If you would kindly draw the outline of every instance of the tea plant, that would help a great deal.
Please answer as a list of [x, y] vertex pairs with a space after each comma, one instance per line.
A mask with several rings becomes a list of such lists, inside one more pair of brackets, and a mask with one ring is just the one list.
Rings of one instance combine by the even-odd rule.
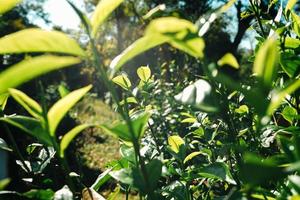
[[[13, 195], [35, 199], [104, 199], [98, 192], [108, 180], [115, 179], [118, 183], [116, 190], [108, 199], [114, 199], [116, 194], [122, 190], [128, 200], [130, 191], [137, 191], [140, 199], [294, 199], [300, 198], [299, 179], [299, 114], [299, 74], [300, 18], [293, 9], [296, 4], [295, 0], [288, 1], [284, 10], [283, 2], [271, 1], [268, 6], [277, 8], [277, 15], [273, 18], [262, 12], [259, 1], [249, 1], [249, 8], [240, 16], [255, 15], [255, 21], [252, 28], [257, 31], [257, 46], [253, 57], [248, 60], [253, 63], [252, 74], [239, 80], [234, 79], [221, 70], [227, 67], [239, 70], [243, 66], [230, 51], [220, 59], [211, 63], [206, 60], [204, 53], [205, 43], [203, 38], [212, 23], [237, 1], [232, 0], [214, 11], [208, 18], [201, 17], [196, 25], [189, 21], [173, 17], [165, 17], [153, 19], [146, 28], [143, 36], [131, 45], [112, 61], [108, 69], [104, 67], [96, 47], [97, 33], [99, 27], [114, 9], [120, 5], [122, 1], [101, 0], [94, 11], [91, 20], [73, 4], [69, 3], [80, 18], [89, 40], [89, 48], [85, 51], [72, 39], [59, 31], [45, 31], [38, 29], [26, 29], [0, 38], [0, 54], [32, 53], [36, 52], [48, 54], [30, 57], [0, 73], [1, 115], [0, 120], [10, 140], [11, 147], [0, 145], [18, 155], [18, 163], [32, 179], [42, 173], [51, 160], [58, 159], [59, 168], [63, 173], [66, 186], [55, 192], [41, 183], [28, 192], [22, 193], [7, 191], [0, 192], [0, 195]], [[87, 60], [100, 72], [101, 79], [111, 96], [115, 110], [120, 114], [121, 119], [112, 124], [80, 124], [68, 132], [60, 139], [55, 135], [58, 125], [67, 113], [92, 87], [88, 86], [66, 94], [48, 110], [44, 101], [40, 104], [22, 92], [13, 88], [42, 74]], [[92, 126], [96, 126], [119, 139], [121, 159], [108, 163], [108, 169], [101, 174], [91, 186], [84, 185], [79, 175], [71, 171], [64, 152], [72, 140], [83, 130]], [[168, 44], [194, 58], [204, 72], [200, 78], [192, 74], [192, 82], [168, 82], [162, 78], [165, 72], [153, 73], [152, 66], [143, 66], [137, 69], [138, 83], [121, 71], [123, 65], [132, 58], [160, 44]], [[38, 142], [28, 146], [27, 151], [30, 155], [38, 149], [37, 159], [33, 163], [23, 157], [8, 124], [16, 127], [35, 138]], [[4, 114], [6, 101], [10, 95], [33, 117]], [[1, 14], [19, 1], [8, 1], [12, 4], [0, 8]], [[7, 180], [3, 180], [0, 186], [7, 184]], [[118, 93], [117, 87], [123, 91]]]

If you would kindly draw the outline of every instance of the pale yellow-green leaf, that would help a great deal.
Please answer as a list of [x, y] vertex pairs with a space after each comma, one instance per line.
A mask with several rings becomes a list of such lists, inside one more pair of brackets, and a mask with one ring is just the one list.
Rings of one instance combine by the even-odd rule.
[[63, 56], [58, 56], [45, 55], [36, 57], [24, 60], [10, 67], [6, 70], [0, 73], [0, 93], [6, 92], [8, 88], [13, 88], [18, 86], [25, 82], [26, 82], [36, 77], [51, 71], [69, 66], [80, 63], [80, 59], [75, 57]]
[[268, 86], [271, 86], [272, 82], [277, 74], [277, 68], [278, 56], [279, 58], [276, 42], [273, 38], [270, 38], [260, 47], [255, 59], [253, 69], [254, 74], [255, 74], [259, 77], [260, 77], [264, 84]]
[[230, 54], [232, 53], [228, 53], [226, 54], [216, 63], [220, 66], [228, 65], [236, 69], [239, 69], [239, 64], [234, 56], [235, 55]]
[[42, 118], [42, 109], [40, 105], [34, 100], [21, 91], [20, 90], [12, 89], [12, 88], [8, 90], [11, 96], [21, 105], [26, 109], [28, 113], [29, 113], [34, 117], [38, 119]]
[[9, 96], [9, 93], [2, 93], [4, 94], [0, 94], [0, 107], [3, 111], [4, 110], [7, 103], [7, 100]]
[[151, 75], [151, 71], [149, 67], [147, 66], [141, 66], [143, 67], [139, 67], [137, 70], [138, 77], [143, 81], [146, 82], [150, 79]]
[[205, 45], [204, 41], [203, 39], [199, 37], [195, 37], [189, 38], [189, 36], [187, 36], [187, 37], [183, 39], [177, 38], [171, 38], [171, 40], [169, 42], [172, 46], [191, 55], [192, 56], [198, 58], [203, 58], [204, 54], [203, 52]]
[[298, 39], [293, 38], [289, 37], [286, 37], [284, 42], [285, 48], [295, 49], [300, 47], [300, 40]]
[[10, 10], [14, 7], [23, 0], [0, 0], [0, 14], [4, 14], [6, 12]]
[[232, 5], [233, 7], [233, 4], [237, 1], [235, 0], [229, 0], [227, 3], [220, 8], [219, 13], [223, 13], [227, 11]]
[[235, 109], [235, 112], [239, 114], [242, 114], [249, 113], [249, 109], [247, 105], [241, 105], [239, 108]]
[[114, 58], [110, 65], [110, 76], [113, 76], [115, 72], [119, 70], [125, 63], [134, 57], [148, 50], [165, 42], [169, 39], [168, 38], [164, 36], [157, 34], [152, 34], [154, 35], [145, 36], [137, 40], [122, 52], [121, 54]]
[[79, 125], [74, 128], [65, 134], [62, 139], [60, 143], [60, 156], [63, 157], [64, 157], [64, 153], [67, 148], [73, 139], [80, 133], [85, 129], [90, 127], [93, 125], [83, 124], [81, 125]]
[[300, 36], [300, 16], [293, 12], [291, 12], [292, 17], [293, 21], [293, 28], [294, 32], [298, 35], [299, 38]]
[[93, 14], [91, 19], [92, 31], [92, 35], [95, 36], [99, 27], [112, 12], [124, 1], [122, 0], [100, 0]]
[[[135, 97], [128, 97], [126, 100], [128, 104], [132, 103], [133, 104], [137, 104], [138, 103]], [[120, 105], [124, 105], [125, 104], [125, 100], [121, 100], [123, 101], [120, 101]]]
[[193, 33], [196, 33], [197, 31], [197, 27], [191, 22], [187, 20], [181, 19], [174, 17], [163, 17], [151, 21], [151, 22], [147, 27], [145, 33], [145, 35], [157, 34], [157, 33], [161, 34], [176, 33], [187, 30]]
[[84, 87], [71, 92], [67, 95], [55, 103], [50, 109], [47, 115], [48, 119], [49, 127], [49, 131], [51, 136], [54, 136], [55, 134], [56, 129], [60, 122], [68, 111], [88, 92], [92, 87], [91, 85]]
[[275, 90], [271, 92], [271, 101], [269, 105], [267, 110], [267, 114], [270, 115], [278, 108], [287, 95], [289, 95], [296, 91], [296, 90], [300, 88], [300, 80], [296, 80], [290, 84], [286, 87], [278, 91], [279, 90]]
[[202, 153], [198, 151], [199, 152], [193, 152], [188, 155], [184, 160], [183, 162], [184, 164], [195, 157], [196, 156], [202, 154]]
[[121, 75], [119, 75], [113, 78], [112, 80], [113, 82], [121, 87], [126, 90], [130, 89], [131, 85], [131, 83], [127, 76], [123, 74]]
[[168, 139], [168, 143], [172, 151], [175, 151], [173, 152], [178, 153], [180, 150], [180, 146], [185, 144], [184, 140], [179, 136], [177, 135], [172, 135], [174, 136], [170, 136]]
[[294, 6], [297, 2], [299, 0], [289, 0], [287, 4], [285, 10], [286, 15], [288, 11], [292, 10]]
[[11, 179], [9, 178], [4, 178], [6, 179], [1, 179], [0, 182], [0, 191], [5, 189], [11, 181]]
[[50, 52], [68, 54], [80, 56], [85, 56], [85, 53], [77, 43], [77, 42], [65, 34], [61, 32], [57, 31], [48, 31], [36, 28], [31, 28], [23, 30], [10, 34], [0, 38], [0, 54], [24, 53], [31, 52]]
[[197, 119], [193, 117], [191, 118], [187, 118], [181, 121], [181, 123], [193, 123], [197, 122]]

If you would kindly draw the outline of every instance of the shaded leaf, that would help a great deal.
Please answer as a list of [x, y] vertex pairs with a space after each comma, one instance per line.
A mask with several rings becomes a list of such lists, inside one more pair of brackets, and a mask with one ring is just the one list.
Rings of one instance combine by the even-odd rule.
[[72, 39], [65, 34], [61, 32], [57, 31], [46, 31], [41, 29], [35, 28], [28, 28], [30, 29], [25, 29], [5, 36], [0, 39], [0, 54], [24, 53], [31, 52], [51, 52], [67, 54], [75, 55], [80, 56], [85, 56], [85, 53], [80, 47], [75, 40]]
[[13, 88], [18, 86], [36, 77], [49, 72], [55, 70], [79, 63], [80, 59], [74, 57], [70, 57], [62, 56], [63, 57], [56, 56], [44, 55], [25, 60], [21, 61], [21, 62], [14, 65], [9, 68], [1, 73], [0, 74], [0, 93], [6, 92], [8, 88]]
[[60, 84], [58, 88], [59, 93], [61, 98], [62, 98], [69, 94], [70, 92], [65, 85], [61, 84]]
[[42, 112], [43, 112], [41, 107], [36, 101], [32, 99], [24, 93], [21, 91], [14, 89], [10, 88], [12, 89], [9, 89], [9, 92], [14, 99], [21, 105], [34, 117], [38, 119], [42, 118]]
[[138, 116], [133, 119], [131, 119], [131, 123], [134, 133], [130, 133], [130, 129], [129, 128], [125, 122], [119, 122], [115, 124], [112, 126], [104, 125], [100, 125], [101, 129], [102, 128], [108, 133], [112, 135], [116, 136], [121, 139], [128, 142], [132, 142], [135, 140], [139, 140], [143, 135], [145, 131], [147, 124], [148, 121], [150, 117], [150, 113], [145, 112]]
[[200, 175], [204, 177], [216, 179], [220, 179], [221, 180], [226, 181], [231, 184], [236, 184], [235, 180], [233, 179], [231, 174], [229, 170], [229, 167], [224, 163], [219, 162], [215, 162], [215, 163], [208, 165], [200, 169], [200, 171], [199, 175]]
[[99, 175], [96, 180], [91, 187], [92, 188], [97, 191], [98, 191], [100, 187], [106, 183], [107, 181], [111, 179], [111, 176], [109, 174], [112, 170], [113, 169], [108, 169], [106, 170]]
[[2, 121], [10, 124], [20, 129], [26, 133], [36, 138], [41, 142], [47, 145], [52, 145], [52, 142], [50, 137], [46, 131], [45, 131], [41, 125], [41, 122], [33, 118], [22, 116], [7, 116], [9, 117], [4, 117], [0, 118], [0, 121]]
[[4, 178], [6, 179], [1, 179], [0, 182], [0, 191], [5, 189], [11, 181], [11, 179], [9, 178]]
[[38, 189], [40, 190], [36, 189], [31, 189], [30, 191], [23, 193], [23, 197], [24, 196], [30, 199], [39, 200], [48, 200], [53, 199], [54, 193], [51, 189]]
[[285, 120], [287, 120], [291, 125], [292, 123], [295, 118], [296, 115], [297, 117], [297, 110], [295, 108], [288, 106], [286, 106], [281, 113], [281, 114]]
[[122, 0], [100, 0], [95, 10], [91, 19], [92, 31], [92, 35], [95, 36], [97, 32], [99, 27], [112, 12], [124, 1]]
[[55, 132], [58, 125], [68, 111], [92, 88], [92, 86], [90, 85], [74, 91], [73, 91], [66, 96], [55, 103], [49, 110], [48, 114], [47, 114], [49, 126], [50, 135], [53, 136], [55, 135]]

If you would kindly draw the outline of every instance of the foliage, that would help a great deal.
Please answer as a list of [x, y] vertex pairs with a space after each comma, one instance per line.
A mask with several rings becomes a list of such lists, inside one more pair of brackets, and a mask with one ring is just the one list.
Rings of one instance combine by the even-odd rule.
[[[110, 2], [103, 0], [98, 4], [91, 20], [74, 5], [70, 3], [82, 21], [89, 40], [86, 51], [62, 32], [36, 29], [26, 29], [6, 36], [0, 39], [0, 54], [32, 53], [69, 54], [74, 56], [36, 55], [4, 70], [0, 75], [1, 124], [11, 141], [9, 147], [2, 138], [2, 148], [18, 156], [17, 162], [25, 174], [23, 180], [34, 183], [30, 191], [2, 191], [0, 195], [7, 196], [16, 196], [32, 199], [81, 199], [103, 199], [99, 193], [104, 184], [113, 179], [117, 182], [116, 193], [124, 191], [128, 200], [129, 192], [136, 191], [141, 199], [295, 199], [300, 197], [299, 180], [300, 139], [299, 134], [299, 50], [300, 46], [299, 33], [299, 15], [293, 8], [297, 1], [289, 0], [285, 8], [277, 2], [272, 0], [267, 8], [278, 8], [275, 18], [263, 12], [262, 4], [258, 1], [249, 1], [249, 8], [246, 13], [255, 17], [253, 28], [257, 35], [256, 49], [249, 61], [251, 65], [250, 74], [243, 74], [237, 78], [226, 73], [226, 69], [237, 71], [245, 65], [235, 55], [235, 51], [227, 52], [218, 60], [205, 59], [205, 43], [203, 38], [212, 23], [237, 2], [232, 0], [212, 12], [204, 23], [194, 24], [188, 20], [172, 16], [153, 19], [146, 28], [144, 35], [113, 59], [108, 70], [104, 67], [95, 41], [99, 27], [111, 12], [115, 10], [122, 1]], [[111, 105], [119, 113], [120, 118], [111, 124], [99, 123], [78, 125], [59, 138], [57, 134], [58, 126], [71, 108], [91, 89], [90, 85], [71, 92], [61, 88], [62, 97], [48, 110], [45, 102], [39, 103], [21, 91], [10, 87], [17, 87], [27, 81], [50, 71], [78, 63], [81, 59], [88, 61], [98, 72], [113, 101]], [[66, 150], [71, 142], [81, 131], [94, 125], [119, 139], [121, 158], [107, 164], [107, 170], [100, 175], [92, 185], [84, 185], [79, 174], [71, 171], [66, 155]], [[136, 56], [152, 48], [165, 43], [178, 50], [197, 66], [202, 68], [202, 74], [187, 74], [183, 81], [176, 77], [170, 80], [165, 76], [173, 70], [166, 70], [163, 64], [159, 70], [153, 70], [153, 66], [141, 66], [136, 72], [137, 81], [121, 70], [124, 64]], [[25, 159], [14, 139], [10, 126], [18, 128], [33, 137], [34, 142], [25, 151], [36, 159]], [[43, 177], [48, 166], [54, 162], [63, 173], [63, 183], [57, 187], [51, 187], [44, 182], [38, 182], [38, 176]], [[19, 115], [5, 115], [5, 106], [9, 95], [16, 100], [32, 117]], [[6, 187], [10, 180], [5, 178], [1, 183], [1, 188]], [[31, 42], [30, 37], [36, 38]]]

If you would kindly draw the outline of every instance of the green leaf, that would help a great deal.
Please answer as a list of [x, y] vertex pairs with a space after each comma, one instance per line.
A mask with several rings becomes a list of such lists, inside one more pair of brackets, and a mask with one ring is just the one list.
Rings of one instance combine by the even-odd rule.
[[192, 159], [197, 156], [204, 153], [201, 152], [199, 151], [196, 152], [193, 152], [191, 153], [187, 156], [186, 157], [183, 162], [184, 164]]
[[59, 93], [61, 98], [62, 98], [69, 94], [70, 92], [64, 84], [60, 84], [58, 88]]
[[254, 74], [255, 74], [261, 79], [265, 86], [266, 86], [270, 87], [277, 74], [277, 68], [278, 52], [276, 42], [273, 38], [270, 38], [260, 47], [255, 59], [253, 69]]
[[91, 187], [92, 188], [97, 191], [99, 190], [101, 186], [107, 182], [107, 181], [111, 179], [111, 176], [108, 174], [110, 173], [112, 169], [108, 169], [106, 170], [100, 174], [96, 180]]
[[287, 95], [291, 94], [297, 90], [300, 86], [300, 80], [296, 80], [294, 81], [284, 88], [280, 90], [275, 90], [271, 92], [271, 101], [269, 105], [267, 110], [267, 114], [270, 115], [278, 108]]
[[201, 79], [199, 80], [185, 88], [182, 92], [178, 94], [174, 97], [176, 101], [186, 105], [191, 105], [206, 112], [214, 112], [218, 111], [218, 108], [216, 103], [215, 102], [212, 92], [212, 88], [210, 84], [206, 81]]
[[102, 128], [108, 133], [112, 135], [116, 136], [122, 140], [129, 142], [133, 142], [135, 140], [139, 140], [143, 135], [145, 131], [147, 123], [150, 117], [150, 113], [145, 112], [135, 118], [131, 119], [131, 123], [134, 131], [133, 136], [130, 132], [129, 128], [125, 122], [119, 122], [117, 123], [112, 126], [104, 125], [100, 125], [101, 129]]
[[181, 121], [181, 123], [193, 123], [197, 122], [197, 119], [193, 117], [189, 118], [186, 118]]
[[223, 13], [227, 11], [232, 5], [233, 7], [233, 4], [237, 1], [235, 0], [229, 0], [227, 3], [220, 8], [219, 13]]
[[2, 0], [1, 2], [0, 9], [0, 13], [1, 15], [10, 10], [13, 8], [23, 0]]
[[122, 0], [100, 0], [95, 10], [91, 19], [92, 31], [92, 35], [95, 36], [97, 32], [99, 27], [112, 12], [124, 1]]
[[46, 31], [41, 29], [35, 28], [30, 28], [28, 29], [22, 30], [15, 33], [10, 34], [0, 38], [0, 54], [24, 53], [31, 52], [50, 52], [68, 54], [85, 57], [85, 53], [80, 47], [75, 40], [72, 39], [65, 34], [61, 32], [57, 31]]
[[286, 37], [284, 42], [285, 48], [292, 49], [296, 49], [300, 47], [300, 40], [298, 39], [293, 38], [289, 37]]
[[285, 11], [286, 14], [293, 9], [294, 6], [297, 2], [297, 0], [289, 0], [286, 6]]
[[197, 28], [194, 24], [187, 20], [181, 19], [174, 17], [163, 17], [156, 19], [151, 21], [151, 22], [147, 27], [145, 33], [145, 35], [150, 35], [159, 33], [160, 34], [172, 34], [182, 32], [188, 32], [195, 33], [197, 32]]
[[141, 66], [143, 67], [139, 67], [137, 70], [137, 74], [140, 79], [145, 82], [147, 82], [151, 77], [151, 71], [149, 67], [147, 66]]
[[171, 150], [176, 153], [179, 153], [180, 149], [180, 146], [184, 145], [185, 143], [183, 139], [179, 136], [178, 135], [175, 135], [168, 137], [168, 143], [170, 147]]
[[299, 74], [300, 70], [300, 58], [296, 55], [294, 53], [284, 52], [282, 54], [281, 52], [280, 63], [280, 64], [282, 68], [286, 73], [288, 76], [292, 78], [297, 76]]
[[297, 117], [297, 110], [295, 108], [288, 106], [286, 106], [281, 113], [281, 114], [285, 120], [287, 120], [291, 125], [292, 123], [295, 118], [296, 115]]
[[38, 119], [41, 119], [42, 117], [42, 112], [43, 112], [41, 107], [36, 101], [32, 99], [24, 93], [21, 91], [14, 89], [10, 88], [12, 89], [9, 89], [9, 92], [14, 99], [21, 105], [34, 117]]
[[235, 109], [235, 112], [239, 114], [244, 114], [249, 113], [249, 109], [247, 105], [241, 105], [239, 108]]
[[151, 192], [155, 190], [157, 188], [157, 184], [161, 176], [162, 170], [162, 166], [163, 166], [161, 161], [156, 159], [154, 159], [145, 165], [145, 166], [148, 177], [150, 177], [148, 180], [148, 185], [146, 182], [143, 175], [141, 174], [143, 174], [139, 168], [134, 168], [132, 172], [133, 182], [133, 186], [139, 189], [139, 191], [143, 194], [147, 194], [147, 192], [151, 191]]
[[239, 64], [236, 59], [231, 53], [228, 53], [226, 54], [216, 63], [220, 66], [228, 65], [236, 69], [239, 69]]
[[94, 125], [83, 124], [81, 125], [79, 125], [74, 128], [65, 134], [62, 139], [60, 143], [60, 155], [63, 159], [64, 156], [64, 153], [67, 148], [73, 139], [80, 133], [85, 129], [93, 126]]
[[291, 14], [293, 21], [292, 19], [293, 23], [293, 29], [295, 33], [296, 33], [299, 38], [300, 36], [300, 16], [293, 12], [291, 12]]
[[23, 193], [23, 196], [27, 197], [29, 199], [42, 200], [46, 200], [53, 199], [54, 195], [54, 192], [50, 189], [38, 189], [40, 190], [35, 189], [31, 189], [30, 191]]
[[113, 82], [121, 87], [126, 90], [129, 90], [131, 86], [131, 82], [130, 81], [126, 75], [122, 74], [123, 75], [119, 75], [113, 78], [112, 80]]
[[174, 47], [187, 53], [197, 58], [203, 58], [204, 43], [203, 39], [198, 36], [197, 31], [197, 27], [193, 24], [187, 20], [179, 19], [175, 17], [164, 17], [153, 20], [146, 29], [144, 37], [139, 39], [126, 49], [118, 56], [111, 62], [110, 69], [111, 76], [123, 65], [129, 60], [134, 57], [143, 52], [161, 44], [167, 42]]
[[277, 167], [275, 163], [271, 160], [270, 159], [264, 160], [256, 155], [248, 154], [247, 153], [244, 157], [244, 163], [241, 167], [240, 171], [241, 175], [241, 179], [246, 183], [248, 183], [254, 185], [264, 184], [269, 182], [271, 181], [275, 181], [280, 179], [285, 176], [284, 175], [283, 169]]
[[200, 171], [199, 175], [200, 175], [207, 178], [219, 179], [235, 185], [236, 183], [234, 179], [233, 179], [231, 174], [229, 170], [229, 167], [224, 163], [219, 162], [215, 162], [215, 163], [208, 165], [200, 169]]
[[137, 40], [122, 52], [121, 54], [114, 58], [109, 67], [110, 72], [110, 76], [113, 76], [115, 72], [119, 70], [125, 63], [134, 57], [152, 48], [161, 44], [162, 44], [168, 40], [168, 38], [158, 34], [155, 34], [151, 35], [147, 35]]
[[25, 82], [26, 82], [36, 77], [51, 71], [62, 68], [79, 63], [80, 59], [74, 57], [56, 56], [47, 55], [43, 55], [29, 59], [21, 61], [21, 62], [14, 65], [9, 68], [1, 73], [0, 74], [0, 94], [6, 92], [8, 88], [13, 88], [18, 86]]
[[[127, 98], [126, 99], [127, 103], [129, 104], [130, 103], [134, 104], [138, 104], [138, 103], [135, 97], [129, 97]], [[121, 100], [123, 101], [120, 101], [120, 105], [124, 105], [125, 104], [125, 100]]]
[[92, 86], [90, 85], [74, 91], [73, 91], [63, 98], [61, 99], [52, 106], [49, 111], [47, 115], [48, 119], [49, 127], [49, 131], [51, 136], [54, 136], [55, 134], [56, 129], [58, 125], [68, 111], [92, 88]]
[[9, 178], [4, 178], [6, 179], [1, 179], [0, 182], [0, 191], [5, 189], [11, 181], [11, 179]]
[[41, 142], [44, 144], [51, 146], [52, 144], [51, 138], [50, 137], [47, 132], [48, 131], [45, 131], [41, 124], [41, 122], [33, 118], [28, 117], [24, 116], [7, 116], [9, 117], [4, 117], [0, 118], [0, 121], [2, 121], [12, 125], [20, 129], [26, 133], [36, 138]]
[[5, 109], [6, 104], [9, 97], [9, 93], [2, 93], [4, 94], [0, 94], [0, 107], [2, 111]]

